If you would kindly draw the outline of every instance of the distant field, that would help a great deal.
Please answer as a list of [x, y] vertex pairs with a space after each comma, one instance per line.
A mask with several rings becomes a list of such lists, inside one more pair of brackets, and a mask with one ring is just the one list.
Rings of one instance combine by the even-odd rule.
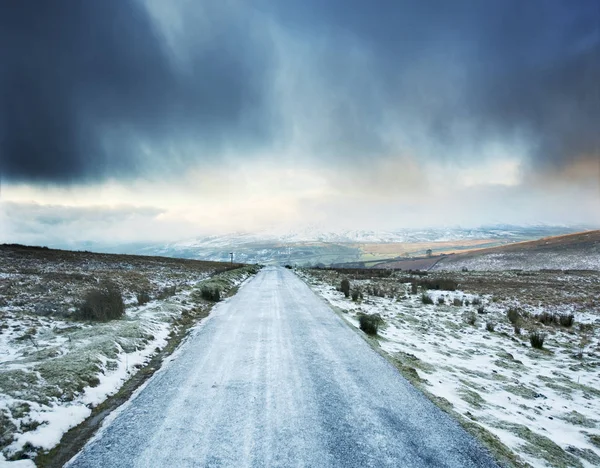
[[476, 248], [493, 247], [511, 242], [509, 239], [465, 239], [461, 240], [434, 242], [419, 242], [385, 243], [355, 244], [361, 253], [360, 258], [361, 261], [369, 261], [385, 259], [392, 257], [403, 257], [424, 256], [430, 248], [433, 254], [447, 254], [459, 252]]

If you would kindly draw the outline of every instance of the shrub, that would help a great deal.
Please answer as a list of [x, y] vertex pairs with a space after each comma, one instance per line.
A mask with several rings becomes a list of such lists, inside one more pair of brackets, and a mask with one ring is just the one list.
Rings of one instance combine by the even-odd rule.
[[172, 296], [176, 294], [176, 285], [172, 285], [174, 286], [169, 286], [165, 287], [160, 291], [158, 295], [158, 299], [162, 300]]
[[514, 307], [510, 307], [507, 312], [507, 317], [511, 324], [515, 325], [520, 319], [521, 318], [518, 309]]
[[352, 300], [356, 302], [359, 299], [360, 295], [360, 291], [358, 289], [354, 289], [352, 292]]
[[445, 304], [445, 300], [444, 297], [440, 296], [439, 298], [438, 296], [438, 303], [439, 305], [443, 305]]
[[467, 300], [469, 299], [465, 300], [464, 304], [466, 305], [464, 306], [469, 306], [470, 304], [469, 300]]
[[434, 303], [433, 300], [426, 292], [422, 293], [421, 299], [423, 304], [432, 304]]
[[559, 321], [560, 325], [566, 327], [570, 327], [573, 325], [574, 321], [574, 315], [572, 314], [560, 314], [559, 317]]
[[472, 301], [472, 304], [475, 305], [481, 305], [481, 298], [479, 297], [474, 297]]
[[341, 282], [341, 290], [344, 294], [347, 299], [350, 295], [350, 283], [348, 279], [343, 279]]
[[485, 313], [485, 309], [483, 305], [480, 305], [477, 309], [477, 313], [479, 314], [483, 314]]
[[460, 298], [455, 297], [453, 300], [453, 305], [459, 307], [463, 305], [463, 300]]
[[519, 324], [515, 324], [514, 327], [514, 332], [516, 335], [520, 335], [521, 333], [521, 328]]
[[359, 325], [361, 330], [368, 334], [372, 335], [376, 335], [378, 331], [378, 328], [382, 320], [380, 316], [376, 314], [371, 315], [361, 315], [359, 318]]
[[121, 292], [117, 285], [111, 282], [104, 282], [100, 284], [99, 288], [91, 290], [87, 292], [83, 302], [80, 307], [79, 314], [81, 318], [86, 320], [105, 321], [120, 318], [124, 314], [125, 308]]
[[216, 285], [212, 285], [208, 284], [201, 287], [201, 297], [206, 300], [214, 302], [220, 301], [221, 297], [221, 289]]
[[544, 342], [545, 338], [545, 334], [538, 331], [533, 331], [535, 332], [531, 332], [529, 337], [531, 345], [533, 348], [542, 349], [543, 347]]
[[141, 291], [136, 294], [136, 296], [138, 305], [143, 305], [147, 303], [151, 300], [150, 295], [147, 291]]
[[417, 294], [418, 292], [418, 285], [416, 281], [414, 279], [411, 283], [411, 294]]
[[486, 322], [486, 330], [490, 332], [494, 332], [496, 324], [494, 322], [490, 321]]

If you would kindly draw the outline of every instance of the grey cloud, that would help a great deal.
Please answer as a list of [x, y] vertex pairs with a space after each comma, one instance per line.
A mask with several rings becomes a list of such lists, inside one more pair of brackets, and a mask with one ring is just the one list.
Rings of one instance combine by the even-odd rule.
[[10, 180], [57, 182], [132, 176], [146, 173], [175, 174], [196, 161], [215, 161], [228, 151], [248, 158], [254, 151], [303, 142], [307, 155], [329, 163], [350, 160], [365, 163], [373, 157], [415, 150], [421, 157], [458, 159], [478, 156], [490, 141], [507, 143], [524, 140], [531, 149], [532, 166], [565, 166], [576, 156], [598, 157], [600, 57], [599, 4], [596, 0], [510, 0], [491, 2], [472, 0], [414, 2], [406, 0], [206, 1], [153, 2], [156, 12], [137, 0], [109, 0], [101, 2], [58, 0], [54, 2], [4, 2], [0, 7], [0, 38], [3, 44], [0, 80], [0, 171]]
[[[512, 142], [524, 140], [531, 149], [532, 165], [566, 165], [579, 156], [597, 157], [600, 139], [597, 129], [600, 122], [600, 4], [594, 0], [562, 1], [549, 0], [486, 2], [461, 0], [454, 2], [437, 1], [429, 2], [392, 1], [370, 2], [359, 0], [314, 2], [280, 2], [278, 12], [284, 24], [320, 46], [315, 53], [319, 78], [342, 104], [328, 118], [344, 130], [343, 144], [335, 147], [345, 156], [354, 148], [368, 158], [374, 154], [364, 150], [363, 143], [376, 152], [395, 151], [396, 147], [387, 145], [381, 133], [395, 133], [409, 150], [415, 143], [428, 156], [459, 158], [469, 153], [479, 155], [490, 141]], [[370, 142], [374, 139], [383, 144], [380, 148]], [[361, 50], [359, 60], [351, 51]]]
[[[0, 6], [0, 32], [2, 69], [0, 75], [0, 170], [8, 179], [60, 182], [137, 174], [176, 166], [179, 170], [178, 152], [169, 151], [177, 142], [193, 140], [195, 157], [208, 159], [227, 143], [229, 134], [236, 134], [235, 142], [251, 145], [258, 136], [264, 137], [266, 130], [252, 115], [261, 105], [259, 97], [264, 79], [264, 46], [253, 46], [257, 36], [251, 36], [249, 23], [239, 16], [232, 22], [226, 15], [213, 21], [214, 30], [208, 37], [194, 30], [192, 24], [186, 24], [185, 41], [175, 45], [180, 49], [174, 52], [142, 3], [135, 0], [112, 0], [100, 1], [57, 0], [50, 2], [3, 2]], [[173, 52], [189, 54], [185, 64], [177, 63]]]

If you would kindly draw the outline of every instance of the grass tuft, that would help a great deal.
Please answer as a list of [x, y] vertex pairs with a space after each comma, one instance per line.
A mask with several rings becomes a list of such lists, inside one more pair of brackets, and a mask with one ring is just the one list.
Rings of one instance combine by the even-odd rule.
[[177, 286], [173, 285], [172, 286], [168, 286], [163, 288], [159, 293], [158, 295], [158, 299], [163, 300], [175, 295], [176, 293], [176, 287]]
[[86, 294], [84, 300], [79, 309], [79, 315], [81, 319], [97, 321], [107, 321], [120, 318], [123, 316], [125, 309], [122, 293], [116, 284], [105, 280], [97, 289], [89, 290]]
[[472, 310], [465, 315], [465, 320], [468, 324], [473, 326], [476, 324], [477, 318], [477, 314], [475, 314]]
[[349, 280], [345, 278], [341, 282], [341, 290], [344, 294], [347, 299], [350, 295], [350, 284]]
[[136, 294], [136, 296], [138, 305], [143, 305], [151, 301], [150, 294], [146, 291], [141, 291]]
[[558, 322], [558, 319], [556, 315], [552, 313], [548, 312], [543, 312], [537, 316], [537, 320], [541, 323], [545, 325], [552, 325]]
[[519, 321], [521, 317], [519, 312], [517, 308], [515, 307], [510, 307], [507, 312], [507, 317], [511, 324], [516, 325]]
[[379, 325], [382, 321], [381, 317], [377, 314], [369, 315], [364, 314], [359, 317], [359, 325], [361, 330], [370, 335], [377, 335]]
[[422, 293], [421, 299], [423, 304], [433, 304], [434, 302], [432, 298], [426, 293]]
[[560, 314], [559, 317], [559, 322], [561, 326], [568, 327], [572, 327], [574, 323], [574, 315], [572, 314]]
[[533, 331], [532, 333], [531, 331], [529, 338], [530, 338], [530, 342], [532, 347], [538, 349], [542, 349], [546, 335], [545, 334], [538, 331]]
[[219, 286], [214, 284], [206, 284], [201, 287], [201, 297], [206, 300], [214, 302], [217, 302], [221, 300], [221, 290]]

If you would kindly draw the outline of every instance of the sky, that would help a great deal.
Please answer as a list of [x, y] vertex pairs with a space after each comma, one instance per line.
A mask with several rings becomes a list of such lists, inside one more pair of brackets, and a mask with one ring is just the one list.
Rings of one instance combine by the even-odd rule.
[[243, 231], [290, 230], [311, 224], [328, 229], [381, 229], [509, 223], [600, 226], [600, 3], [596, 0], [425, 0], [201, 0], [36, 1], [0, 2], [0, 241], [55, 245], [91, 241], [111, 243], [170, 241], [201, 235]]

